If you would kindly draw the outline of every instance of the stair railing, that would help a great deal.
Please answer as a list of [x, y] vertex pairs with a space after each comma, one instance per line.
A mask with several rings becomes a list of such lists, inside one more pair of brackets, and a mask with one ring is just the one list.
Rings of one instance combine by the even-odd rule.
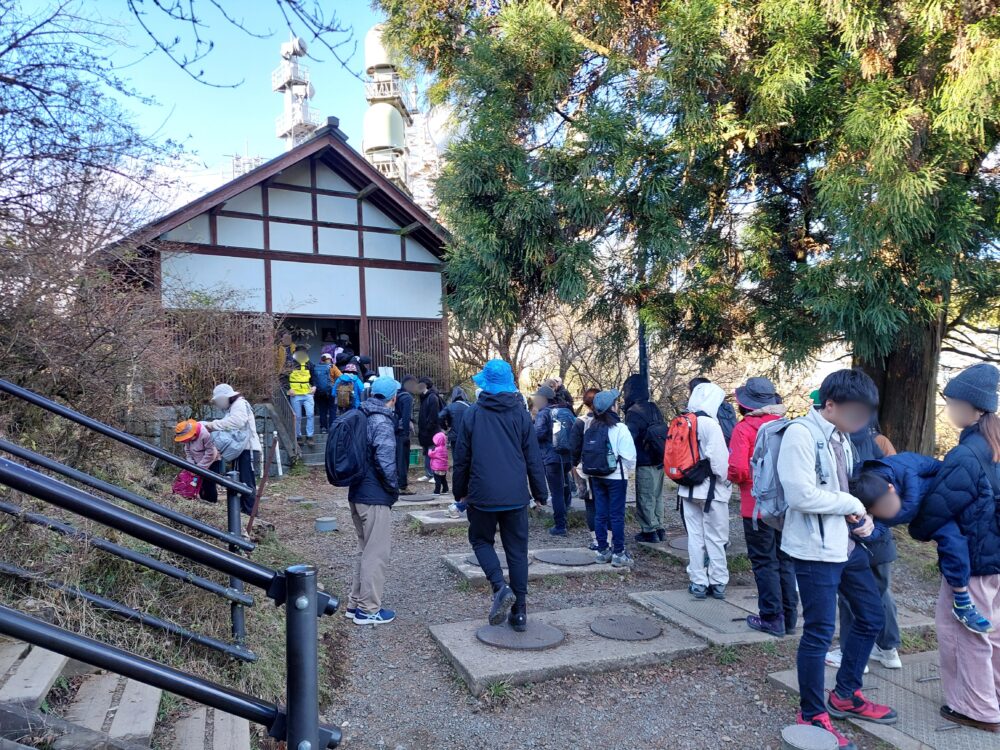
[[[315, 568], [298, 564], [281, 571], [269, 569], [242, 556], [255, 546], [241, 535], [240, 500], [252, 489], [239, 482], [235, 471], [225, 476], [203, 469], [130, 435], [19, 386], [0, 379], [1, 391], [227, 488], [227, 532], [1, 438], [0, 451], [184, 527], [183, 532], [32, 468], [0, 456], [0, 484], [229, 577], [229, 586], [224, 586], [137, 551], [85, 532], [67, 523], [0, 500], [1, 511], [208, 591], [230, 601], [233, 643], [226, 643], [69, 584], [53, 580], [9, 562], [0, 562], [0, 574], [38, 583], [85, 601], [114, 615], [221, 652], [247, 662], [257, 657], [245, 647], [245, 608], [254, 601], [244, 590], [244, 584], [259, 589], [285, 611], [286, 651], [286, 706], [282, 707], [20, 613], [0, 605], [0, 633], [125, 676], [265, 726], [270, 736], [297, 750], [337, 747], [342, 737], [339, 728], [318, 724], [318, 617], [336, 613], [338, 599], [317, 590]], [[193, 532], [228, 545], [226, 550], [187, 532]]]

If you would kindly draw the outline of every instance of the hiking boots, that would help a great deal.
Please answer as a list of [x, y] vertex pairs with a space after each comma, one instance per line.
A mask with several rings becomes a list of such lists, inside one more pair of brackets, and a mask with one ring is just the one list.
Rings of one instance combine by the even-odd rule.
[[896, 712], [890, 707], [874, 703], [867, 699], [860, 689], [855, 691], [853, 695], [848, 698], [842, 698], [832, 691], [828, 694], [826, 706], [831, 716], [835, 718], [855, 718], [879, 724], [895, 724], [898, 718]]
[[613, 558], [613, 554], [610, 548], [603, 550], [597, 550], [595, 557], [595, 562], [598, 564], [604, 564], [611, 563]]
[[553, 527], [549, 529], [549, 535], [554, 536], [558, 536], [563, 537], [567, 536], [568, 532], [566, 528]]
[[857, 750], [857, 746], [845, 736], [833, 725], [829, 714], [823, 713], [816, 716], [809, 720], [804, 719], [800, 712], [797, 716], [796, 723], [800, 725], [809, 725], [817, 727], [826, 731], [833, 735], [837, 739], [838, 745], [838, 750]]
[[666, 541], [666, 534], [665, 529], [656, 529], [655, 533], [658, 542], [662, 542]]
[[488, 619], [490, 625], [499, 625], [504, 621], [515, 602], [515, 593], [506, 585], [505, 585], [495, 592]]
[[508, 616], [508, 623], [515, 632], [525, 632], [527, 628], [526, 616], [526, 612], [523, 608], [519, 610], [513, 608]]
[[752, 629], [776, 637], [784, 637], [786, 634], [785, 622], [783, 616], [768, 618], [755, 615], [751, 615], [746, 618], [747, 625]]
[[634, 535], [634, 541], [639, 542], [655, 543], [659, 541], [656, 532], [640, 532]]

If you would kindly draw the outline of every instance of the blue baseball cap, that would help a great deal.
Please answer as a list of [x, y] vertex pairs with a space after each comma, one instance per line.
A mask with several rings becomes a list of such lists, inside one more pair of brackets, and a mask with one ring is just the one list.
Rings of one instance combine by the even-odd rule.
[[602, 391], [594, 397], [593, 402], [594, 410], [596, 414], [600, 414], [604, 413], [613, 407], [620, 395], [618, 390], [612, 389], [610, 390]]
[[386, 400], [393, 398], [401, 387], [401, 384], [393, 378], [385, 376], [380, 376], [371, 383], [370, 389], [372, 394], [380, 397]]

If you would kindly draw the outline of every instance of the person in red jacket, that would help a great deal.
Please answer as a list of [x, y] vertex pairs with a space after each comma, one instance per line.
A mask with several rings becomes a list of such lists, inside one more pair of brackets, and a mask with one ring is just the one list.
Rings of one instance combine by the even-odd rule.
[[781, 418], [787, 410], [771, 381], [762, 377], [752, 377], [735, 390], [735, 397], [742, 419], [735, 427], [731, 439], [728, 478], [740, 487], [741, 513], [748, 552], [758, 590], [758, 615], [747, 616], [747, 623], [750, 628], [778, 637], [792, 631], [796, 624], [798, 599], [793, 561], [781, 550], [781, 532], [761, 522], [755, 526], [751, 460], [758, 431], [766, 423]]

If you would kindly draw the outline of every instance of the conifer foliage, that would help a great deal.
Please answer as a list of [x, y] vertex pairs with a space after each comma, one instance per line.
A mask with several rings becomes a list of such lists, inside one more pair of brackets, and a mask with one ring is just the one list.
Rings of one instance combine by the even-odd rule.
[[993, 0], [639, 0], [379, 0], [389, 19], [388, 34], [413, 65], [435, 75], [433, 96], [454, 106], [458, 129], [438, 191], [446, 221], [456, 237], [449, 256], [450, 306], [465, 321], [514, 320], [526, 309], [555, 297], [596, 315], [637, 308], [648, 325], [706, 358], [722, 355], [739, 335], [799, 362], [830, 341], [842, 340], [890, 397], [881, 408], [883, 428], [900, 448], [928, 449], [933, 438], [933, 405], [941, 344], [953, 329], [994, 316], [997, 308], [1000, 162], [1000, 14]]

